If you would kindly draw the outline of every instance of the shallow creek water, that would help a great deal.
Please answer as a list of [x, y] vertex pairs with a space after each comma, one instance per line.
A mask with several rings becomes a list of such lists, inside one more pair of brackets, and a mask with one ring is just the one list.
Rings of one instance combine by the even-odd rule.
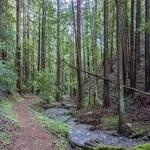
[[114, 146], [128, 148], [134, 147], [132, 146], [143, 143], [143, 141], [139, 140], [135, 140], [131, 139], [121, 136], [114, 136], [108, 133], [106, 132], [108, 131], [99, 131], [101, 130], [90, 131], [89, 128], [90, 126], [86, 124], [83, 124], [76, 122], [74, 118], [72, 118], [70, 114], [69, 115], [70, 110], [62, 108], [51, 108], [46, 110], [46, 113], [48, 117], [61, 122], [65, 122], [71, 126], [71, 129], [69, 133], [69, 140], [73, 143], [77, 144], [78, 145], [86, 145], [86, 143], [90, 143], [90, 141], [96, 141], [97, 143], [98, 144]]

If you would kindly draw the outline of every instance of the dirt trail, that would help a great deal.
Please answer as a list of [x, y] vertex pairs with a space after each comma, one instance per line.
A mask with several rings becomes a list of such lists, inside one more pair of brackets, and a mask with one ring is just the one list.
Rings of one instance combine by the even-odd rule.
[[34, 97], [32, 96], [26, 96], [24, 100], [15, 104], [13, 110], [16, 114], [21, 126], [21, 131], [16, 131], [16, 133], [14, 133], [14, 140], [13, 144], [10, 145], [8, 149], [11, 150], [57, 150], [55, 140], [56, 142], [56, 138], [48, 133], [46, 130], [39, 126], [39, 125], [36, 121], [30, 109], [30, 107], [34, 102]]

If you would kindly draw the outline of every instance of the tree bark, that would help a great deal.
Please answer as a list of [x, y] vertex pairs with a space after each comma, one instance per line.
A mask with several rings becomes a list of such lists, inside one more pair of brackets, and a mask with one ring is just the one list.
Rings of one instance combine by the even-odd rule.
[[[129, 69], [128, 68], [129, 64], [128, 66], [129, 62], [129, 51], [128, 53], [129, 49], [129, 27], [128, 23], [129, 25], [128, 20], [128, 0], [124, 0], [123, 7], [123, 35], [122, 39], [123, 38], [122, 42], [123, 50], [123, 64], [124, 80], [124, 85], [126, 85], [128, 72]], [[124, 89], [125, 91], [127, 90], [125, 89]]]
[[[108, 32], [108, 0], [105, 0], [104, 3], [104, 77], [107, 78], [108, 78], [109, 74], [109, 69], [108, 54], [108, 35], [109, 37]], [[109, 85], [107, 80], [104, 80], [103, 95], [103, 107], [110, 107], [109, 92]]]
[[[0, 31], [3, 32], [4, 30], [4, 0], [0, 0]], [[7, 56], [6, 49], [1, 49], [0, 52], [0, 60], [2, 60], [3, 64], [6, 60]], [[3, 37], [1, 35], [0, 39], [2, 43], [3, 41]]]
[[18, 92], [21, 92], [21, 28], [20, 30], [21, 24], [20, 26], [21, 18], [21, 2], [20, 0], [16, 0], [16, 71], [18, 76], [17, 81], [17, 86], [16, 84]]
[[119, 67], [118, 71], [120, 72], [118, 72], [119, 78], [118, 76], [119, 82], [119, 127], [118, 131], [119, 133], [123, 133], [124, 131], [124, 115], [125, 111], [124, 100], [124, 86], [123, 65], [123, 57], [122, 40], [122, 25], [121, 8], [121, 2], [120, 0], [116, 0], [116, 13], [117, 17], [116, 15], [117, 23], [117, 41], [118, 57], [118, 69]]
[[[136, 5], [136, 26], [135, 41], [135, 49], [136, 57], [136, 61], [135, 65], [138, 65], [140, 64], [140, 33], [139, 29], [140, 31], [141, 17], [141, 1], [139, 0], [137, 0]], [[136, 66], [134, 67], [137, 68]], [[135, 73], [136, 75], [136, 72]]]
[[57, 0], [57, 75], [56, 73], [57, 79], [57, 85], [56, 100], [59, 101], [60, 101], [60, 93], [59, 89], [60, 91], [61, 77], [61, 60], [60, 45], [60, 0]]
[[[146, 28], [145, 35], [145, 88], [148, 92], [150, 89], [150, 31], [147, 29]], [[145, 22], [147, 25], [150, 20], [150, 2], [149, 0], [145, 0]]]
[[39, 8], [39, 20], [38, 33], [39, 31], [38, 36], [38, 68], [37, 66], [39, 72], [41, 68], [41, 8]]
[[[130, 86], [135, 88], [136, 86], [135, 69], [136, 71], [135, 64], [136, 60], [135, 55], [136, 57], [135, 50], [135, 39], [134, 28], [135, 30], [134, 24], [135, 16], [134, 18], [135, 6], [135, 0], [131, 0], [131, 21], [130, 36]], [[134, 91], [131, 91], [131, 95], [132, 93]]]
[[78, 89], [78, 102], [77, 106], [78, 104], [78, 108], [79, 110], [82, 106], [82, 97], [83, 99], [82, 92], [82, 79], [81, 70], [82, 66], [81, 63], [82, 65], [81, 60], [81, 0], [77, 0], [77, 41], [76, 39], [77, 43], [77, 73]]
[[45, 0], [43, 0], [42, 3], [42, 28], [41, 35], [42, 33], [41, 38], [41, 68], [42, 70], [45, 69], [46, 65], [46, 47], [45, 42], [46, 38], [45, 34], [46, 26], [46, 9], [45, 11], [46, 7], [45, 4]]

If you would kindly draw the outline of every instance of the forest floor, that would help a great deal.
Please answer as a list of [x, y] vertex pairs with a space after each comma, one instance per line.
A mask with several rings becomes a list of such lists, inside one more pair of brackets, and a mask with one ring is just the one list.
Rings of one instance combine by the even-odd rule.
[[18, 120], [21, 127], [21, 129], [19, 130], [14, 131], [13, 135], [13, 139], [14, 139], [11, 145], [9, 145], [8, 149], [11, 150], [51, 150], [49, 149], [53, 150], [57, 149], [56, 142], [56, 137], [53, 135], [52, 135], [47, 131], [40, 126], [35, 119], [35, 118], [31, 110], [31, 106], [33, 105], [34, 101], [35, 98], [32, 96], [26, 96], [24, 100], [20, 101], [15, 103], [13, 107], [13, 111], [16, 115]]

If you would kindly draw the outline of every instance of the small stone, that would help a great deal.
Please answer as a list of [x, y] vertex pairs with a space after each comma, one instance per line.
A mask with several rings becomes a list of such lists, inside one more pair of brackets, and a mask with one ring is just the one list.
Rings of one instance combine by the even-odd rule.
[[126, 123], [127, 126], [131, 128], [132, 128], [132, 124], [130, 123]]
[[99, 139], [95, 139], [96, 144], [97, 143], [100, 143], [100, 140]]
[[96, 130], [96, 127], [92, 126], [88, 128], [90, 129], [88, 130], [92, 131]]
[[91, 112], [87, 112], [86, 115], [92, 115], [94, 113], [90, 111]]

